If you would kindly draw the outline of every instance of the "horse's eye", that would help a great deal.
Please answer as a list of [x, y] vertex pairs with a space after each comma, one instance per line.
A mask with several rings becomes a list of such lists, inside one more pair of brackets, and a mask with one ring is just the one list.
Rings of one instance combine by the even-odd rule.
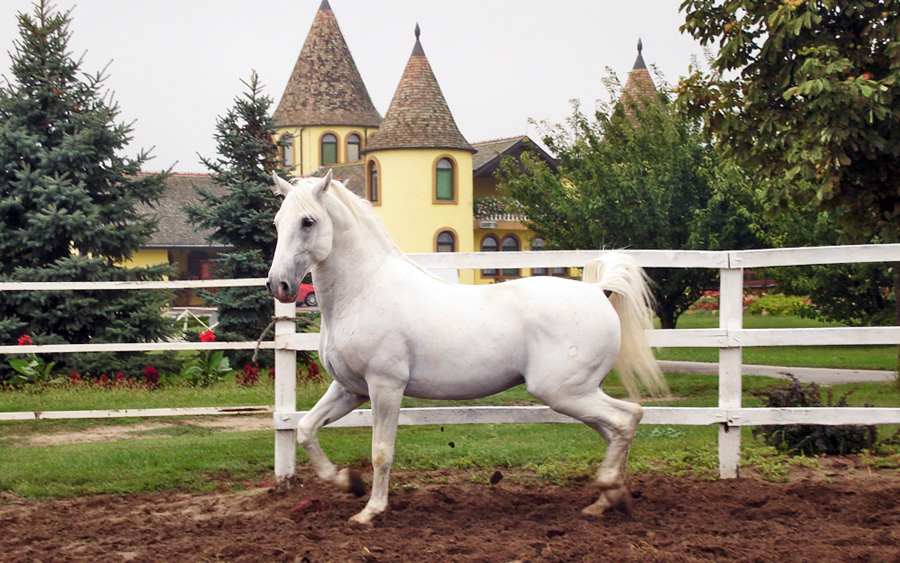
[[315, 219], [314, 219], [310, 217], [303, 217], [301, 221], [301, 227], [305, 229], [311, 228], [315, 223]]

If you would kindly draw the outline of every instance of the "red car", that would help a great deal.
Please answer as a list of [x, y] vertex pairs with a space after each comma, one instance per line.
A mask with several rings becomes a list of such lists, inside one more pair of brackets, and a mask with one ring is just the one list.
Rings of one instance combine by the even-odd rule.
[[301, 283], [296, 302], [309, 307], [317, 307], [317, 299], [314, 286], [309, 284]]

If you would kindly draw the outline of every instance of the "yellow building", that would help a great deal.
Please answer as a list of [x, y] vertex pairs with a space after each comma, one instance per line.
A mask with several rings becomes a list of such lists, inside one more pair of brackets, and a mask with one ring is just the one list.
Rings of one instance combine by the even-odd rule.
[[[496, 197], [496, 179], [492, 178], [501, 154], [516, 156], [524, 150], [533, 150], [555, 167], [555, 161], [524, 136], [471, 145], [460, 132], [420, 42], [418, 25], [413, 50], [384, 119], [376, 112], [328, 1], [322, 1], [274, 115], [284, 162], [297, 175], [320, 175], [329, 169], [356, 194], [369, 200], [394, 240], [406, 252], [454, 252], [539, 250], [543, 243], [525, 228], [519, 217], [508, 215], [475, 217], [476, 198]], [[565, 269], [533, 271], [499, 270], [460, 272], [461, 283], [488, 283], [525, 275], [565, 275]]]
[[[143, 206], [143, 213], [152, 217], [157, 221], [157, 229], [126, 265], [130, 267], [148, 266], [158, 264], [169, 264], [174, 268], [173, 279], [186, 280], [215, 279], [214, 260], [220, 253], [229, 251], [232, 247], [211, 242], [212, 231], [200, 229], [188, 219], [183, 207], [185, 203], [201, 203], [194, 186], [199, 187], [217, 196], [225, 194], [223, 188], [213, 182], [209, 174], [172, 173], [167, 179], [164, 196], [153, 206]], [[187, 289], [176, 290], [175, 307], [201, 306], [205, 303], [194, 291]]]

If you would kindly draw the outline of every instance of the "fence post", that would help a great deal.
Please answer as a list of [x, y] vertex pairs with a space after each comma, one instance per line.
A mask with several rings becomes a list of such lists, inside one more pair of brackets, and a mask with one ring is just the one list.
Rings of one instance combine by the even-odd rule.
[[[743, 300], [743, 269], [735, 264], [738, 260], [735, 253], [729, 253], [729, 266], [720, 270], [720, 299], [719, 308], [720, 328], [728, 332], [742, 330]], [[725, 410], [742, 408], [742, 349], [739, 344], [734, 345], [729, 334], [728, 341], [719, 351], [719, 408]], [[722, 479], [738, 478], [740, 469], [741, 426], [731, 426], [726, 422], [719, 425], [718, 445], [719, 475]]]
[[[275, 322], [275, 394], [274, 401], [275, 417], [281, 413], [296, 413], [296, 351], [288, 349], [289, 340], [295, 332], [295, 322], [288, 320]], [[296, 429], [275, 429], [274, 465], [276, 482], [281, 483], [295, 474], [296, 465]], [[292, 303], [285, 304], [275, 300], [275, 317], [295, 318], [296, 314], [296, 305]]]

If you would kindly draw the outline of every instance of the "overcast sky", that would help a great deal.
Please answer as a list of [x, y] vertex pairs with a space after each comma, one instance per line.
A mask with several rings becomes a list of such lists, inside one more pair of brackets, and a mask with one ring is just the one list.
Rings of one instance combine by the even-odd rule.
[[[470, 143], [530, 133], [536, 139], [537, 133], [527, 120], [562, 122], [571, 112], [570, 99], [579, 99], [586, 109], [607, 96], [602, 80], [610, 67], [624, 81], [635, 60], [637, 39], [642, 37], [646, 64], [656, 65], [671, 85], [687, 72], [692, 55], [703, 60], [702, 47], [677, 29], [684, 22], [675, 0], [329, 0], [376, 109], [384, 116], [414, 44], [414, 27], [420, 24], [422, 45], [462, 133]], [[55, 0], [60, 11], [73, 8], [70, 49], [76, 58], [84, 55], [83, 70], [94, 74], [108, 64], [106, 85], [120, 105], [122, 122], [133, 122], [133, 141], [126, 154], [133, 157], [140, 148], [151, 149], [155, 158], [145, 165], [145, 171], [173, 167], [176, 172], [206, 172], [197, 155], [215, 157], [215, 121], [232, 106], [252, 70], [256, 71], [276, 107], [321, 0], [80, 0]], [[31, 0], [0, 0], [0, 74], [11, 80], [8, 54], [19, 35], [16, 13], [34, 11]]]

